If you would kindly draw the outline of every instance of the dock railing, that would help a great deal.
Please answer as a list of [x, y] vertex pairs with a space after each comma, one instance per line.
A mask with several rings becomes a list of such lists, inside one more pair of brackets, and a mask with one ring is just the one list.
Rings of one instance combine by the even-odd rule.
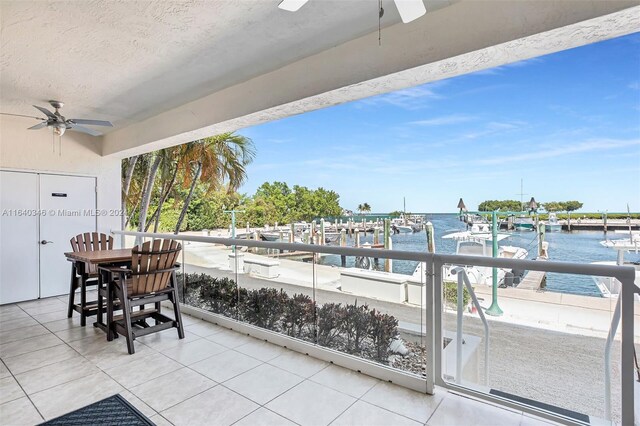
[[[182, 272], [178, 280], [184, 312], [264, 340], [385, 380], [416, 390], [432, 394], [438, 386], [496, 404], [564, 423], [587, 424], [596, 418], [632, 425], [634, 420], [634, 315], [635, 271], [633, 267], [436, 254], [404, 251], [231, 239], [203, 236], [111, 231], [122, 237], [123, 247], [131, 247], [136, 241], [165, 238], [183, 242]], [[610, 299], [611, 310], [604, 311], [612, 328], [607, 326], [603, 333], [591, 328], [589, 303], [607, 304], [602, 298], [582, 298], [568, 307], [554, 303], [565, 295], [505, 288], [501, 301], [505, 317], [484, 317], [487, 301], [478, 298], [465, 272], [450, 284], [447, 271], [470, 266], [478, 268], [537, 271], [555, 274], [613, 277], [622, 283], [619, 299]], [[328, 256], [369, 258], [371, 265], [393, 262], [421, 262], [426, 266], [421, 277], [359, 269], [327, 266], [321, 260]], [[306, 254], [304, 262], [253, 253], [261, 250], [273, 253], [292, 251]], [[562, 326], [562, 315], [573, 315], [585, 320], [584, 329]], [[620, 313], [620, 334], [615, 329], [617, 308]], [[532, 323], [527, 315], [532, 312], [538, 315], [538, 323]], [[472, 303], [464, 304], [465, 289]]]

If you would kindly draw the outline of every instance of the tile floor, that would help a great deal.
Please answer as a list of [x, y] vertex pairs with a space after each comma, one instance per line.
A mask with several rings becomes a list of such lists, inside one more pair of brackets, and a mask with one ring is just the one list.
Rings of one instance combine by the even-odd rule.
[[185, 315], [186, 337], [179, 341], [175, 329], [140, 338], [135, 342], [136, 354], [128, 356], [124, 339], [107, 342], [104, 333], [91, 326], [80, 327], [77, 314], [71, 319], [66, 319], [67, 297], [56, 297], [0, 307], [0, 425], [31, 425], [56, 417], [118, 392], [158, 425], [368, 425], [546, 425], [543, 421], [472, 400], [438, 389], [435, 396], [420, 394], [223, 328]]

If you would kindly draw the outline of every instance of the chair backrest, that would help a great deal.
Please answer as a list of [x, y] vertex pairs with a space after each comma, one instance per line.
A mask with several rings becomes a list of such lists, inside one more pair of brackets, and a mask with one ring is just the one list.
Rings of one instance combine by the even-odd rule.
[[71, 245], [74, 252], [80, 252], [113, 249], [114, 238], [103, 233], [99, 233], [95, 232], [91, 233], [87, 233], [79, 234], [70, 240]]
[[[86, 232], [88, 233], [79, 234], [70, 240], [73, 252], [81, 252], [113, 249], [113, 245], [114, 241], [113, 237], [107, 235], [103, 233], [91, 232], [93, 233]], [[97, 265], [88, 264], [86, 267], [87, 272], [92, 275], [97, 273]]]
[[174, 240], [165, 240], [157, 239], [152, 241], [146, 242], [140, 246], [136, 246], [132, 249], [131, 282], [128, 286], [128, 296], [134, 296], [157, 292], [165, 289], [169, 286], [171, 277], [179, 254], [181, 250], [181, 245]]

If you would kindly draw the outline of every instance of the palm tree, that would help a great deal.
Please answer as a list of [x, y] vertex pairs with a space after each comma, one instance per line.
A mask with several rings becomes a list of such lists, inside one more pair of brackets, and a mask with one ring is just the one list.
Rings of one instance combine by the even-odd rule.
[[147, 215], [158, 169], [162, 159], [159, 151], [152, 154], [152, 161], [150, 161], [146, 179], [146, 183], [143, 189], [139, 213], [138, 231], [143, 232], [146, 228]]
[[175, 231], [177, 235], [184, 220], [196, 186], [199, 181], [205, 183], [209, 190], [218, 189], [226, 182], [228, 191], [232, 192], [238, 189], [246, 179], [246, 166], [252, 162], [255, 155], [255, 150], [251, 139], [229, 132], [196, 141], [183, 145], [177, 165], [183, 172], [183, 184], [190, 187], [181, 212], [176, 225]]
[[122, 211], [121, 222], [122, 229], [124, 230], [128, 221], [126, 212], [127, 208], [127, 200], [129, 195], [129, 191], [136, 164], [139, 156], [137, 155], [125, 160], [126, 165], [124, 168], [124, 180], [122, 188], [121, 201], [121, 207]]
[[362, 213], [367, 213], [371, 212], [371, 208], [369, 204], [368, 203], [364, 203], [358, 205], [357, 209], [360, 215], [364, 214]]
[[180, 146], [163, 149], [157, 152], [161, 157], [159, 170], [159, 181], [160, 185], [159, 192], [159, 197], [156, 209], [151, 216], [148, 223], [145, 228], [145, 233], [153, 220], [154, 225], [154, 232], [158, 231], [163, 204], [168, 197], [175, 184], [179, 169], [177, 163], [180, 153]]

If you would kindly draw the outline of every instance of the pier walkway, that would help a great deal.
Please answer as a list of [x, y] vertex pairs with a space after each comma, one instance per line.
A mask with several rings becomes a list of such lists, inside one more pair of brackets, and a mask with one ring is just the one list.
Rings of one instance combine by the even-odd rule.
[[517, 286], [518, 289], [536, 290], [540, 289], [544, 281], [546, 276], [546, 272], [542, 271], [528, 271], [526, 275], [523, 279]]

